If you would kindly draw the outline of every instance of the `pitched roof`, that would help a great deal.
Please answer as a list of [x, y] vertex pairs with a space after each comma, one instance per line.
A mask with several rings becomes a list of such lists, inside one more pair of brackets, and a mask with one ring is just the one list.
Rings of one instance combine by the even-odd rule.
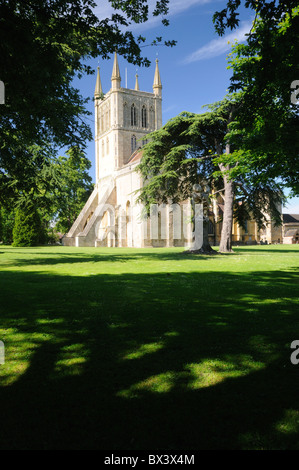
[[298, 223], [299, 225], [299, 214], [283, 214], [283, 223]]
[[141, 149], [137, 149], [131, 156], [127, 164], [130, 164], [135, 163], [141, 160], [142, 156], [142, 151]]

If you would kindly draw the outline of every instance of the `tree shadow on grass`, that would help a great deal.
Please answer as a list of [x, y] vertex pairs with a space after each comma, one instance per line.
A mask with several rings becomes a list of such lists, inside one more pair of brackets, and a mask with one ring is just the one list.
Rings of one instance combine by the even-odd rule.
[[[140, 253], [136, 252], [136, 249], [132, 249], [132, 253], [128, 252], [118, 252], [118, 248], [113, 249], [108, 249], [106, 253], [104, 251], [99, 254], [95, 251], [92, 255], [89, 251], [85, 254], [81, 252], [75, 255], [72, 251], [70, 254], [62, 253], [57, 253], [57, 256], [53, 256], [53, 252], [40, 252], [41, 256], [34, 256], [30, 259], [26, 258], [15, 258], [9, 262], [5, 262], [3, 265], [7, 268], [14, 266], [48, 265], [65, 264], [90, 263], [96, 263], [105, 262], [114, 263], [118, 262], [123, 263], [130, 261], [136, 260], [163, 260], [182, 260], [186, 259], [191, 260], [199, 260], [213, 259], [217, 255], [209, 255], [191, 254], [184, 251], [175, 251], [171, 250], [167, 251], [141, 251]], [[8, 249], [6, 253], [10, 253]], [[16, 252], [13, 252], [16, 256]]]
[[171, 278], [161, 274], [94, 275], [83, 277], [5, 271], [0, 277], [2, 287], [1, 332], [6, 348], [6, 364], [1, 366], [0, 409], [1, 416], [0, 449], [97, 449], [114, 450], [146, 449], [151, 450], [242, 449], [298, 449], [299, 412], [297, 394], [299, 383], [298, 368], [290, 363], [290, 344], [298, 331], [297, 299], [293, 296], [299, 280], [296, 271], [239, 273], [172, 273]]

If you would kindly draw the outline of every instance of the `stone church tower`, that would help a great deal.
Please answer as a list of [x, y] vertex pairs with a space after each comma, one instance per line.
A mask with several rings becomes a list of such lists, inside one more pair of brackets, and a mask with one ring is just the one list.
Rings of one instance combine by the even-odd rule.
[[63, 239], [63, 244], [71, 246], [125, 246], [132, 247], [185, 245], [185, 240], [174, 240], [169, 234], [169, 229], [171, 216], [168, 210], [163, 222], [168, 228], [165, 232], [161, 228], [161, 212], [155, 214], [159, 227], [153, 230], [148, 219], [142, 218], [142, 207], [136, 203], [137, 191], [142, 187], [142, 177], [136, 172], [136, 168], [142, 156], [142, 146], [147, 143], [147, 134], [162, 127], [162, 85], [157, 59], [155, 69], [152, 93], [139, 90], [138, 74], [136, 75], [135, 90], [121, 87], [121, 79], [117, 56], [115, 52], [111, 81], [111, 89], [104, 95], [98, 67], [95, 91], [95, 126], [96, 182], [94, 190], [77, 219], [70, 230]]
[[111, 81], [112, 86], [109, 92], [105, 96], [103, 94], [99, 70], [98, 71], [95, 92], [95, 134], [96, 156], [96, 184], [103, 178], [122, 168], [127, 165], [133, 153], [145, 143], [147, 134], [162, 126], [162, 87], [158, 65], [158, 60], [156, 60], [156, 68], [153, 87], [153, 93], [139, 91], [138, 76], [136, 75], [135, 89], [133, 90], [121, 87], [121, 79], [117, 56], [115, 52]]

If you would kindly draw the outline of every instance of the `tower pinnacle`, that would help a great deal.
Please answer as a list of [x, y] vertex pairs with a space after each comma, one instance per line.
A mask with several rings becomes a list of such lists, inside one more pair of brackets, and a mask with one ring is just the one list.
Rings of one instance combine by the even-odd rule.
[[100, 73], [100, 69], [101, 68], [97, 67], [97, 74], [96, 85], [94, 94], [95, 98], [101, 98], [103, 94], [101, 82]]
[[162, 85], [160, 76], [158, 63], [158, 59], [156, 59], [156, 66], [154, 80], [153, 86], [153, 90], [155, 95], [161, 96], [162, 92]]
[[139, 91], [139, 84], [138, 79], [138, 75], [136, 72], [135, 78], [136, 76], [135, 86], [135, 90]]
[[115, 51], [114, 57], [114, 61], [111, 79], [112, 83], [112, 89], [119, 89], [121, 80], [118, 62], [117, 55], [117, 54]]

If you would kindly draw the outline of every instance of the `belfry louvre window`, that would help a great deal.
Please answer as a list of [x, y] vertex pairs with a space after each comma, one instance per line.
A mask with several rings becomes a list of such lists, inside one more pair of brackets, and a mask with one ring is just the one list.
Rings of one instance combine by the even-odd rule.
[[123, 120], [124, 126], [128, 126], [129, 125], [128, 120], [128, 107], [126, 101], [123, 106]]
[[136, 147], [136, 137], [134, 134], [131, 138], [131, 152], [133, 153], [135, 151]]
[[137, 124], [137, 114], [135, 105], [133, 104], [131, 107], [131, 126], [136, 126]]
[[151, 106], [149, 111], [150, 117], [150, 127], [153, 128], [155, 127], [155, 113], [153, 107]]
[[145, 106], [143, 106], [142, 109], [142, 127], [145, 128], [147, 127], [147, 110]]

